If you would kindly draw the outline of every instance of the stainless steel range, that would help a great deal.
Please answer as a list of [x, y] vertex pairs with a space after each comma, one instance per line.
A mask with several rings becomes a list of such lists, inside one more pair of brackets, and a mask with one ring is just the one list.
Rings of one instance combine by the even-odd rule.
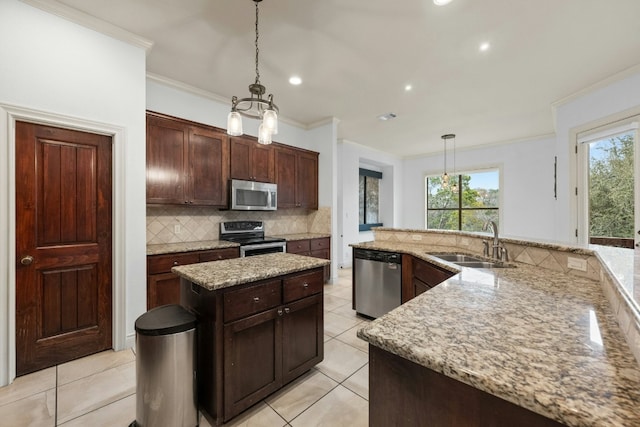
[[240, 256], [242, 257], [279, 252], [286, 252], [286, 240], [281, 238], [264, 237], [264, 225], [263, 221], [231, 221], [220, 223], [220, 239], [228, 241], [235, 242], [240, 244]]

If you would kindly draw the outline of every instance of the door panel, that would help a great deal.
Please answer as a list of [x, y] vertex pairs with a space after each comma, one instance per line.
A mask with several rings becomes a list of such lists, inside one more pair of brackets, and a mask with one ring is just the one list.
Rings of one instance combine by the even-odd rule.
[[18, 122], [16, 126], [16, 256], [16, 313], [17, 375], [24, 374], [106, 349], [111, 348], [111, 277], [112, 273], [111, 164], [111, 137]]

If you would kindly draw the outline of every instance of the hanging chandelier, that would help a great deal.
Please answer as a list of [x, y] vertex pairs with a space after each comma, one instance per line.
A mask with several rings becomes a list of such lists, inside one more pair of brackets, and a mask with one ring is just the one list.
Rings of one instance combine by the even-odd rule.
[[258, 45], [259, 37], [259, 14], [258, 3], [263, 0], [254, 0], [256, 12], [255, 25], [255, 69], [256, 73], [255, 82], [249, 85], [249, 91], [251, 96], [247, 98], [239, 98], [233, 95], [232, 102], [231, 111], [228, 116], [227, 125], [227, 133], [232, 136], [238, 136], [243, 135], [242, 116], [262, 120], [258, 132], [258, 142], [261, 144], [271, 144], [273, 135], [278, 133], [278, 121], [277, 116], [279, 109], [273, 101], [273, 95], [269, 94], [265, 100], [263, 96], [266, 92], [266, 88], [260, 83], [259, 64], [259, 49]]
[[[455, 143], [455, 134], [446, 134], [441, 136], [443, 140], [444, 144], [444, 165], [442, 179], [442, 187], [445, 189], [449, 187], [450, 176], [448, 175], [446, 170], [447, 166], [447, 139], [454, 139], [454, 145]], [[453, 191], [457, 191], [457, 185], [454, 183]], [[455, 145], [454, 147], [454, 157], [455, 155]], [[455, 156], [454, 161], [455, 163]], [[454, 167], [455, 170], [455, 164]]]

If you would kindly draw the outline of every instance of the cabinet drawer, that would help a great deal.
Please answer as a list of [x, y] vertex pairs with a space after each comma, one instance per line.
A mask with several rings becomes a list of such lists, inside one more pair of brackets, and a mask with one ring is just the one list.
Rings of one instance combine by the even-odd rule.
[[330, 247], [330, 238], [318, 238], [316, 239], [311, 239], [310, 242], [310, 250], [313, 251], [323, 249], [329, 249]]
[[228, 322], [251, 315], [258, 313], [277, 306], [281, 303], [282, 293], [280, 280], [271, 280], [273, 281], [263, 282], [257, 285], [237, 290], [226, 292], [224, 295], [224, 322]]
[[290, 253], [308, 253], [310, 250], [310, 241], [308, 240], [299, 240], [295, 241], [287, 242], [287, 252]]
[[180, 265], [199, 263], [199, 257], [197, 253], [182, 253], [180, 254], [154, 255], [147, 258], [147, 274], [154, 274], [170, 272], [172, 267]]
[[239, 257], [239, 248], [222, 248], [224, 249], [219, 249], [202, 252], [199, 255], [199, 261], [202, 262], [214, 261], [219, 260], [237, 258]]
[[312, 295], [321, 292], [323, 288], [323, 283], [324, 277], [323, 270], [319, 270], [314, 272], [292, 276], [283, 280], [284, 303], [286, 303]]
[[454, 275], [454, 273], [442, 270], [426, 262], [420, 261], [415, 261], [413, 269], [414, 267], [413, 273], [416, 278], [423, 282], [432, 287], [437, 285], [450, 277]]

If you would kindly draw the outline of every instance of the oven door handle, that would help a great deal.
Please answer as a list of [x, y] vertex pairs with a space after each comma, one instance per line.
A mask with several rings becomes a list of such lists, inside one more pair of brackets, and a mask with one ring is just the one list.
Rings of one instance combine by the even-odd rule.
[[274, 242], [270, 243], [263, 243], [248, 245], [242, 245], [241, 248], [245, 250], [264, 249], [282, 247], [286, 247], [286, 242]]

